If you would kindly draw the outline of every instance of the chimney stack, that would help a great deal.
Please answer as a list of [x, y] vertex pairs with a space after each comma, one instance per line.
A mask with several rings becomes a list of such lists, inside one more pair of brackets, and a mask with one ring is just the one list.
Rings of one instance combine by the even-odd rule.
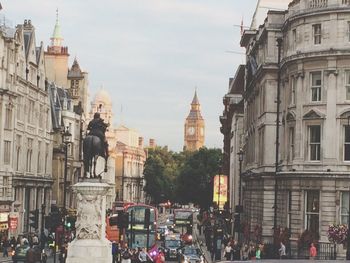
[[143, 137], [139, 137], [138, 140], [138, 145], [141, 149], [142, 147], [143, 149], [144, 139]]
[[155, 148], [156, 144], [155, 146], [155, 140], [153, 139], [149, 139], [149, 147], [151, 148]]

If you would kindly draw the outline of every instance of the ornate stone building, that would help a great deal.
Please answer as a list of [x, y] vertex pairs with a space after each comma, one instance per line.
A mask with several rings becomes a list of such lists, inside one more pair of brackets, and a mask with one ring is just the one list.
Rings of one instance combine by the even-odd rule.
[[62, 135], [65, 129], [68, 129], [71, 134], [71, 142], [68, 146], [67, 174], [66, 189], [66, 209], [75, 208], [76, 204], [70, 186], [74, 185], [78, 180], [82, 173], [82, 147], [81, 143], [83, 130], [85, 129], [86, 123], [88, 92], [88, 73], [82, 71], [76, 57], [70, 69], [68, 63], [69, 55], [67, 46], [63, 46], [63, 39], [57, 13], [56, 22], [50, 44], [45, 52], [45, 67], [51, 100], [52, 115], [53, 141], [54, 146], [53, 157], [53, 176], [54, 180], [52, 204], [63, 208], [64, 182], [64, 164], [65, 158], [64, 145], [62, 139]]
[[[272, 241], [274, 220], [279, 230], [286, 229], [290, 235], [290, 243], [292, 254], [298, 254], [297, 245], [303, 233], [307, 230], [321, 244], [328, 243], [327, 232], [329, 224], [334, 223], [340, 224], [347, 223], [349, 208], [349, 196], [350, 176], [349, 172], [350, 152], [349, 143], [350, 125], [350, 66], [350, 6], [348, 1], [338, 0], [295, 0], [290, 3], [287, 11], [269, 11], [264, 23], [256, 30], [245, 30], [241, 40], [241, 45], [246, 48], [247, 59], [244, 94], [244, 140], [241, 145], [244, 150], [243, 181], [243, 197], [244, 211], [243, 222], [245, 239]], [[278, 73], [281, 77], [280, 88], [280, 117], [279, 152], [277, 167], [275, 174], [276, 116], [276, 101]], [[282, 39], [282, 60], [278, 65], [278, 50], [276, 42], [278, 38]], [[342, 255], [342, 247], [338, 247], [338, 255]], [[277, 206], [274, 206], [275, 192], [277, 197]]]
[[53, 182], [51, 171], [52, 149], [51, 120], [50, 102], [47, 88], [45, 84], [44, 51], [43, 45], [36, 47], [35, 29], [30, 20], [26, 20], [15, 28], [9, 28], [1, 25], [0, 32], [0, 55], [2, 59], [2, 65], [0, 69], [1, 94], [0, 99], [0, 150], [0, 208], [1, 218], [5, 212], [16, 218], [18, 223], [16, 228], [10, 233], [14, 235], [21, 233], [36, 230], [29, 227], [29, 212], [36, 209], [41, 210], [43, 204], [49, 207], [51, 198], [51, 187]]
[[224, 109], [223, 114], [220, 118], [221, 126], [221, 132], [224, 136], [223, 146], [224, 144], [223, 166], [222, 173], [229, 176], [229, 205], [231, 213], [235, 213], [236, 206], [239, 205], [239, 159], [238, 153], [242, 144], [243, 134], [243, 118], [244, 102], [243, 97], [245, 74], [245, 65], [240, 65], [234, 77], [230, 79], [228, 92], [223, 99]]
[[197, 92], [195, 92], [193, 100], [192, 100], [190, 113], [186, 119], [184, 127], [184, 150], [193, 151], [197, 150], [202, 147], [204, 146], [205, 132], [205, 123], [200, 111], [200, 104], [197, 96]]

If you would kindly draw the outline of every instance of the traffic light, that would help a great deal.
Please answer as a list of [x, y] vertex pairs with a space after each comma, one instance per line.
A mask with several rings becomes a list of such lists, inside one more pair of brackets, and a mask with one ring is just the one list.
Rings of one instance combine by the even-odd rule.
[[150, 224], [150, 209], [148, 208], [146, 209], [145, 210], [144, 224], [144, 228], [148, 228]]
[[66, 218], [66, 223], [65, 225], [67, 229], [74, 230], [75, 228], [76, 217], [74, 216], [69, 216], [67, 217]]
[[36, 209], [29, 212], [29, 221], [30, 221], [29, 223], [30, 227], [35, 228], [33, 229], [38, 229], [39, 217], [39, 211], [40, 210]]

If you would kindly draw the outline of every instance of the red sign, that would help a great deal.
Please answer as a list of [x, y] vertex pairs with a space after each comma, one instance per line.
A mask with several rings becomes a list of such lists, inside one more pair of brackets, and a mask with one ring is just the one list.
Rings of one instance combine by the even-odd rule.
[[16, 230], [18, 225], [18, 218], [16, 217], [9, 217], [9, 229], [12, 230]]

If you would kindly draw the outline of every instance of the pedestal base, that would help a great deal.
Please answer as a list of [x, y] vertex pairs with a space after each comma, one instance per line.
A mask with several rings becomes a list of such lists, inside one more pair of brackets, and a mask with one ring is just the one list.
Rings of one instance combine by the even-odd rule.
[[111, 243], [107, 240], [90, 240], [86, 239], [84, 240], [74, 240], [69, 244], [68, 248], [68, 252], [67, 256], [66, 263], [112, 263]]

